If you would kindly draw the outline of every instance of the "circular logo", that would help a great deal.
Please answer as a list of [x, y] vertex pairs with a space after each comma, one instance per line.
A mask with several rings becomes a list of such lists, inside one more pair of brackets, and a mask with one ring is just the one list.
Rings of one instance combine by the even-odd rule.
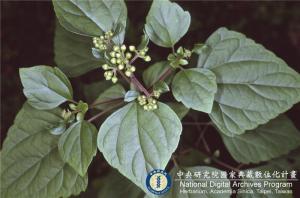
[[157, 169], [155, 170], [154, 170], [149, 173], [148, 174], [146, 180], [146, 185], [148, 190], [152, 193], [156, 195], [161, 195], [166, 193], [170, 189], [171, 185], [171, 178], [169, 174], [165, 171], [163, 170]]

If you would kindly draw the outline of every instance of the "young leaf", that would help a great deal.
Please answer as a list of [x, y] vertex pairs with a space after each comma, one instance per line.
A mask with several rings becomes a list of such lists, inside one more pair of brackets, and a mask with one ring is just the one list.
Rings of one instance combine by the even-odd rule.
[[151, 41], [160, 46], [165, 47], [171, 47], [175, 45], [187, 32], [190, 25], [191, 17], [189, 12], [183, 10], [179, 5], [168, 0], [153, 0], [152, 5], [146, 19], [145, 30]]
[[130, 90], [126, 92], [124, 99], [125, 102], [130, 102], [134, 100], [140, 95], [139, 92], [138, 92], [134, 90]]
[[159, 81], [153, 85], [154, 90], [160, 90], [162, 94], [163, 93], [170, 91], [170, 89], [167, 83], [163, 81]]
[[222, 132], [230, 136], [243, 133], [269, 121], [290, 108], [300, 100], [300, 75], [292, 69], [282, 60], [266, 49], [261, 45], [256, 43], [252, 40], [247, 38], [243, 34], [228, 30], [225, 28], [220, 28], [210, 36], [206, 42], [209, 48], [199, 56], [198, 67], [206, 68], [212, 70], [215, 74], [217, 78], [218, 90], [215, 97], [214, 107], [210, 116], [213, 121]]
[[[96, 108], [102, 110], [106, 108], [111, 106], [116, 99], [120, 99], [124, 98], [126, 92], [122, 85], [118, 84], [112, 86], [100, 94], [96, 100], [95, 99], [94, 104], [99, 103], [103, 103], [98, 105], [97, 104]], [[110, 101], [112, 102], [107, 102]], [[115, 101], [118, 102], [120, 101]]]
[[105, 184], [101, 186], [98, 196], [100, 198], [120, 198], [124, 197], [133, 198], [143, 198], [144, 196], [144, 192], [133, 183], [129, 180], [116, 171], [114, 170], [107, 175], [101, 180]]
[[92, 39], [85, 37], [69, 32], [64, 29], [57, 23], [56, 27], [54, 43], [54, 52], [55, 56], [54, 58], [56, 63], [61, 70], [68, 76], [72, 77], [76, 77], [86, 73], [92, 70], [100, 67], [105, 62], [102, 60], [94, 57], [91, 49], [92, 45]]
[[147, 34], [144, 34], [142, 37], [141, 41], [138, 47], [137, 48], [138, 50], [142, 50], [146, 48], [147, 47], [149, 42], [149, 38]]
[[199, 68], [189, 69], [183, 70], [177, 73], [173, 80], [172, 84], [172, 88], [173, 94], [176, 100], [183, 103], [187, 108], [192, 108], [192, 109], [208, 113], [210, 113], [213, 105], [214, 96], [217, 90], [216, 79], [215, 75], [210, 71], [205, 69]]
[[90, 164], [93, 158], [96, 154], [97, 149], [96, 140], [97, 130], [94, 125], [86, 121], [79, 121], [70, 126], [61, 136], [58, 143], [58, 149], [61, 156], [63, 160], [76, 170], [81, 176], [85, 175]]
[[58, 140], [58, 136], [53, 135], [49, 132], [54, 124], [63, 121], [60, 116], [61, 110], [57, 108], [50, 111], [41, 111], [36, 109], [25, 103], [23, 107], [15, 118], [14, 125], [9, 129], [8, 136], [4, 142], [1, 154], [1, 197], [10, 198], [20, 197], [25, 198], [38, 198], [61, 197], [68, 197], [72, 195], [76, 195], [85, 190], [87, 186], [87, 176], [82, 177], [77, 174], [70, 166], [63, 162], [59, 155], [57, 147]]
[[[144, 71], [143, 76], [143, 80], [146, 86], [146, 87], [150, 87], [154, 85], [154, 83], [158, 81], [162, 74], [166, 72], [167, 70], [171, 68], [168, 61], [160, 61], [162, 62], [158, 62], [150, 66]], [[170, 81], [171, 77], [167, 77], [165, 80], [168, 84]]]
[[182, 119], [188, 114], [189, 110], [189, 109], [185, 107], [185, 106], [180, 103], [176, 102], [168, 102], [167, 104], [177, 115], [180, 119]]
[[101, 35], [105, 32], [112, 30], [114, 31], [118, 27], [123, 27], [121, 33], [118, 34], [115, 41], [119, 44], [123, 43], [125, 32], [126, 23], [127, 17], [127, 9], [125, 4], [123, 0], [116, 0], [112, 1], [108, 0], [101, 0], [71, 1], [73, 0], [58, 1], [52, 0], [53, 4], [56, 15], [61, 25], [66, 29], [72, 32], [83, 35], [90, 36], [97, 36]]
[[[175, 167], [171, 170], [170, 174], [172, 179], [172, 186], [169, 192], [165, 195], [161, 197], [166, 198], [197, 198], [201, 197], [214, 198], [224, 198], [228, 197], [229, 198], [231, 194], [230, 181], [226, 178], [214, 179], [213, 182], [220, 182], [224, 183], [229, 186], [227, 187], [221, 186], [223, 187], [218, 188], [218, 190], [222, 190], [225, 192], [221, 193], [214, 193], [210, 191], [215, 189], [215, 187], [210, 187], [210, 184], [207, 185], [207, 187], [201, 187], [197, 188], [189, 187], [184, 187], [179, 184], [183, 181], [179, 181], [180, 177], [176, 174], [180, 171], [185, 175], [188, 171], [192, 173], [192, 177], [191, 179], [187, 181], [187, 180], [184, 182], [195, 182], [198, 178], [194, 176], [193, 173], [197, 172], [201, 172], [202, 173], [206, 171], [210, 172], [215, 171], [219, 173], [222, 171], [220, 170], [212, 167], [202, 166], [196, 166], [192, 167], [182, 167], [182, 169]], [[181, 190], [192, 191], [196, 189], [199, 190], [206, 190], [208, 194], [190, 193], [180, 193]]]
[[100, 128], [98, 135], [98, 147], [110, 165], [116, 168], [124, 175], [146, 192], [148, 192], [145, 184], [145, 180], [148, 172], [158, 168], [163, 169], [165, 168], [173, 152], [174, 152], [178, 145], [182, 129], [181, 123], [176, 114], [166, 105], [162, 103], [158, 103], [158, 109], [153, 111], [145, 111], [140, 105], [135, 102], [132, 102], [123, 107], [107, 118]]
[[51, 109], [56, 107], [67, 100], [71, 100], [73, 96], [73, 92], [72, 87], [68, 79], [59, 69], [55, 67], [45, 66], [36, 66], [28, 68], [21, 68], [19, 71], [22, 84], [24, 88], [23, 90], [24, 94], [27, 98], [29, 104], [38, 109]]
[[232, 156], [236, 161], [244, 163], [257, 163], [262, 161], [266, 161], [280, 156], [287, 153], [296, 148], [300, 145], [300, 133], [286, 116], [282, 115], [261, 126], [251, 131], [248, 131], [244, 134], [231, 137], [221, 134], [225, 145]]

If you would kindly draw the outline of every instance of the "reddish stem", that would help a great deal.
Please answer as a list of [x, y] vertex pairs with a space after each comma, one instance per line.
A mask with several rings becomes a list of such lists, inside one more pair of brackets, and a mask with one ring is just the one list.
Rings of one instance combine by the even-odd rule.
[[131, 79], [131, 81], [136, 87], [137, 88], [142, 92], [148, 97], [149, 97], [151, 96], [149, 92], [147, 90], [138, 80], [135, 76], [136, 75], [132, 74]]

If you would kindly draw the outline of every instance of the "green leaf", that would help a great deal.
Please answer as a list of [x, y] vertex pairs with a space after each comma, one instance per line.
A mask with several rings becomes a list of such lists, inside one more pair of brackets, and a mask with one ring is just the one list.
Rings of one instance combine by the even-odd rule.
[[73, 194], [76, 195], [85, 190], [87, 186], [87, 176], [81, 177], [68, 165], [62, 161], [57, 149], [58, 137], [50, 133], [51, 128], [63, 120], [60, 116], [61, 109], [57, 108], [50, 111], [42, 111], [35, 109], [27, 104], [25, 104], [16, 117], [13, 126], [10, 127], [7, 137], [4, 142], [1, 154], [1, 197], [10, 198], [45, 198], [68, 197]]
[[74, 34], [65, 30], [57, 23], [56, 27], [54, 43], [54, 52], [55, 56], [54, 58], [56, 63], [61, 70], [68, 76], [72, 77], [76, 77], [84, 74], [92, 70], [100, 67], [104, 62], [103, 60], [95, 58], [91, 49], [92, 47], [92, 39], [84, 36]]
[[87, 170], [93, 158], [96, 154], [97, 149], [96, 140], [97, 130], [94, 125], [86, 121], [79, 121], [70, 126], [62, 135], [59, 140], [58, 145], [58, 149], [62, 159], [66, 162], [72, 167], [83, 177], [87, 172]]
[[190, 25], [191, 17], [189, 12], [183, 10], [179, 5], [168, 0], [153, 0], [152, 5], [146, 19], [145, 30], [151, 41], [160, 46], [165, 47], [171, 47], [175, 45], [187, 32]]
[[155, 169], [164, 169], [166, 166], [173, 152], [174, 152], [178, 145], [182, 129], [181, 123], [176, 114], [166, 105], [162, 103], [158, 103], [158, 109], [153, 111], [145, 111], [140, 105], [133, 101], [115, 112], [107, 118], [100, 128], [98, 135], [98, 147], [110, 165], [116, 168], [125, 176], [141, 188], [147, 193], [148, 193], [145, 183], [147, 173]]
[[84, 84], [83, 86], [83, 90], [85, 98], [88, 103], [92, 103], [95, 99], [96, 100], [99, 95], [107, 89], [107, 88], [112, 86], [112, 82], [110, 81], [104, 80], [102, 81], [96, 82], [88, 84]]
[[70, 0], [60, 1], [52, 0], [53, 4], [56, 15], [61, 25], [66, 29], [72, 32], [83, 35], [90, 36], [97, 36], [101, 35], [105, 32], [112, 30], [114, 31], [118, 29], [117, 27], [122, 26], [122, 31], [115, 37], [114, 41], [119, 44], [123, 43], [125, 32], [126, 23], [127, 17], [127, 9], [125, 4], [123, 0], [116, 0], [112, 1], [108, 0], [96, 0], [76, 1]]
[[[206, 198], [224, 198], [228, 197], [229, 198], [231, 194], [230, 182], [227, 178], [221, 179], [220, 177], [220, 179], [197, 181], [198, 177], [195, 177], [193, 173], [197, 172], [201, 172], [202, 173], [206, 171], [210, 172], [215, 171], [219, 173], [222, 171], [220, 170], [212, 167], [202, 166], [195, 166], [193, 167], [183, 167], [180, 169], [176, 167], [173, 168], [170, 173], [172, 182], [173, 182], [169, 192], [165, 195], [161, 197], [166, 198], [197, 198], [201, 197]], [[207, 187], [200, 187], [196, 188], [190, 187], [184, 187], [180, 185], [181, 182], [186, 183], [199, 183], [199, 182], [203, 183], [208, 182], [208, 183]], [[185, 177], [183, 176], [180, 182], [180, 178], [177, 174], [180, 170], [184, 175], [188, 172], [192, 173], [192, 178], [188, 180], [184, 180]], [[229, 186], [230, 187], [221, 187], [216, 189], [216, 187], [210, 187], [210, 182], [219, 183], [223, 183]], [[183, 190], [190, 191], [197, 190], [201, 191], [202, 190], [207, 191], [207, 195], [206, 193], [185, 193], [179, 192]], [[210, 192], [213, 190], [224, 190], [224, 192], [222, 193], [216, 193]]]
[[[143, 76], [143, 82], [145, 83], [146, 87], [150, 87], [154, 85], [154, 83], [156, 83], [162, 75], [163, 74], [169, 69], [171, 68], [168, 61], [160, 61], [162, 62], [158, 62], [150, 66], [144, 71]], [[165, 80], [168, 84], [170, 81], [171, 77], [167, 77]]]
[[247, 38], [241, 33], [230, 31], [225, 28], [220, 28], [209, 37], [205, 44], [210, 48], [199, 56], [198, 67], [209, 69], [215, 73], [217, 79], [218, 89], [215, 99], [213, 110], [210, 116], [213, 121], [221, 131], [227, 135], [231, 136], [244, 133], [247, 130], [255, 129], [258, 125], [263, 124], [276, 117], [290, 108], [300, 100], [300, 75], [292, 69], [281, 59], [277, 57], [261, 45], [256, 43], [252, 40]]
[[[112, 86], [100, 94], [96, 100], [95, 99], [94, 104], [99, 103], [103, 103], [98, 105], [97, 104], [96, 108], [102, 110], [108, 108], [106, 107], [110, 107], [115, 102], [120, 102], [116, 100], [124, 98], [126, 92], [122, 85], [118, 84]], [[110, 101], [112, 102], [107, 102]]]
[[127, 91], [124, 97], [124, 101], [126, 102], [130, 102], [134, 100], [140, 95], [139, 92], [138, 92], [134, 90], [130, 90], [128, 91]]
[[28, 68], [20, 68], [19, 72], [20, 74], [21, 81], [23, 85], [24, 89], [23, 90], [24, 94], [27, 98], [29, 104], [38, 109], [50, 109], [54, 108], [58, 106], [62, 103], [68, 100], [71, 100], [73, 96], [73, 92], [72, 87], [68, 79], [59, 69], [55, 67], [46, 66], [40, 65], [42, 66], [36, 66]]
[[189, 110], [190, 109], [186, 108], [183, 104], [176, 102], [168, 102], [167, 104], [177, 115], [180, 119], [182, 119], [188, 114]]
[[262, 161], [266, 161], [280, 156], [288, 153], [292, 150], [300, 146], [300, 133], [286, 116], [282, 115], [263, 125], [251, 131], [247, 131], [246, 133], [232, 137], [222, 134], [221, 133], [223, 141], [229, 152], [236, 161], [244, 163], [257, 163]]
[[187, 108], [191, 108], [195, 110], [210, 113], [213, 105], [214, 96], [217, 90], [216, 79], [215, 75], [210, 71], [205, 69], [199, 68], [194, 68], [192, 69], [183, 70], [177, 73], [173, 80], [172, 84], [172, 88], [173, 94], [176, 100], [183, 103]]
[[124, 197], [135, 198], [143, 198], [144, 196], [144, 192], [129, 180], [116, 171], [112, 171], [107, 175], [102, 180], [104, 184], [102, 185], [98, 194], [98, 198], [120, 198]]

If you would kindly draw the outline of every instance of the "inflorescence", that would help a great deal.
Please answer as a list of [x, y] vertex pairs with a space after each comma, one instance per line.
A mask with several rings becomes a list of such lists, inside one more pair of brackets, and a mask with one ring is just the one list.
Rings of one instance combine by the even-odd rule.
[[[103, 35], [99, 37], [94, 37], [93, 40], [94, 45], [102, 54], [103, 52], [106, 62], [106, 63], [101, 66], [104, 71], [104, 76], [106, 80], [110, 80], [114, 83], [118, 82], [117, 71], [124, 72], [127, 77], [131, 77], [134, 72], [136, 71], [136, 67], [132, 63], [138, 58], [140, 58], [147, 62], [151, 61], [151, 56], [147, 55], [148, 47], [144, 47], [143, 49], [136, 49], [136, 46], [130, 45], [127, 49], [127, 46], [123, 44], [124, 45], [112, 45], [111, 39], [115, 36], [113, 35], [112, 31], [108, 31]], [[154, 110], [158, 108], [157, 101], [155, 98], [159, 98], [161, 94], [161, 90], [154, 90], [152, 95], [148, 97], [144, 95], [140, 95], [137, 99], [139, 104], [142, 106], [144, 110], [149, 111]]]
[[[106, 63], [102, 65], [102, 69], [105, 70], [104, 74], [105, 80], [110, 80], [114, 83], [118, 82], [117, 71], [123, 71], [127, 77], [131, 77], [132, 73], [136, 71], [136, 67], [132, 64], [136, 58], [141, 58], [147, 62], [151, 61], [151, 56], [147, 55], [148, 47], [140, 50], [136, 49], [136, 47], [132, 45], [128, 47], [124, 44], [120, 46], [118, 45], [111, 45], [111, 40], [113, 36], [112, 30], [108, 32], [106, 32], [104, 36], [96, 37], [93, 38], [93, 42], [95, 47], [101, 51], [105, 53]], [[133, 57], [133, 53], [135, 54]]]
[[145, 95], [141, 95], [140, 97], [139, 95], [137, 99], [140, 105], [144, 107], [142, 108], [147, 111], [149, 111], [154, 110], [158, 108], [157, 101], [157, 100], [151, 97], [148, 97], [148, 99]]

